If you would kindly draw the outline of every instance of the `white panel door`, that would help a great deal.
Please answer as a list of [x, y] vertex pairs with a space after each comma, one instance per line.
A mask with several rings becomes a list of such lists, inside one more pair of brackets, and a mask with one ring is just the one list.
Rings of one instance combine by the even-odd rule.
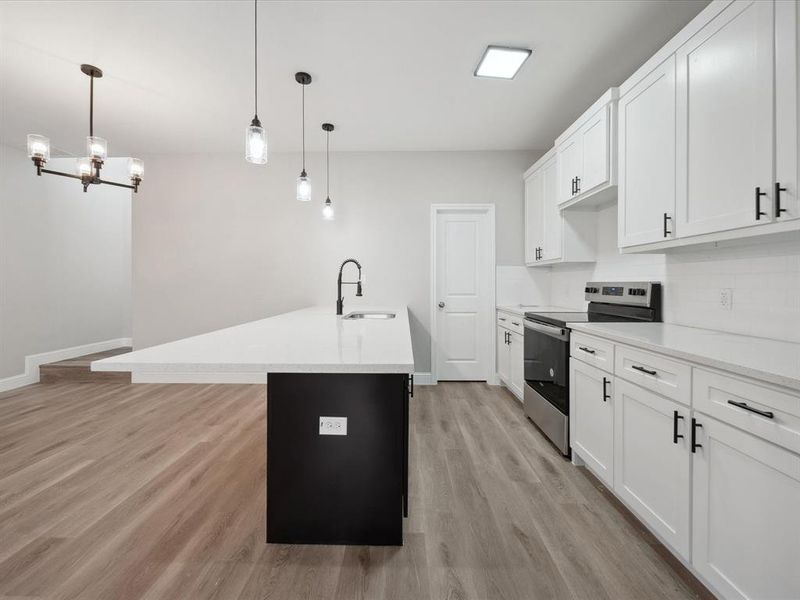
[[445, 380], [487, 380], [489, 373], [489, 361], [491, 340], [488, 336], [493, 322], [490, 313], [490, 284], [489, 277], [493, 276], [493, 267], [490, 263], [490, 246], [489, 216], [485, 211], [456, 210], [437, 212], [436, 246], [435, 300], [437, 304], [437, 350], [434, 358], [437, 362], [437, 378]]
[[619, 101], [618, 240], [620, 248], [670, 239], [674, 234], [675, 192], [675, 59], [673, 54], [627, 92]]
[[800, 36], [800, 21], [797, 2], [793, 0], [777, 0], [775, 10], [775, 27], [776, 43], [775, 70], [776, 82], [776, 184], [774, 204], [774, 215], [777, 220], [786, 220], [800, 217], [800, 191], [798, 191], [798, 180], [800, 176], [800, 135], [798, 135], [798, 123], [800, 123], [800, 63], [798, 59]]
[[582, 171], [580, 186], [580, 193], [585, 193], [600, 185], [608, 183], [610, 176], [608, 115], [609, 107], [605, 106], [597, 112], [581, 129], [580, 134], [582, 138]]
[[543, 191], [543, 237], [542, 248], [540, 252], [540, 260], [553, 260], [563, 258], [563, 221], [561, 213], [558, 207], [558, 164], [555, 158], [542, 167]]
[[525, 264], [533, 264], [539, 259], [537, 250], [543, 246], [543, 214], [544, 204], [543, 171], [539, 169], [528, 177], [525, 182]]
[[601, 370], [573, 359], [570, 363], [570, 432], [572, 451], [577, 451], [588, 467], [609, 487], [613, 487], [613, 452], [614, 430], [613, 382], [611, 376]]
[[[677, 178], [676, 226], [679, 237], [727, 230], [772, 221], [773, 153], [773, 2], [765, 0], [736, 0], [689, 40], [676, 54], [677, 102]], [[762, 214], [756, 216], [757, 188], [763, 194], [759, 198]]]
[[701, 445], [693, 456], [693, 534], [692, 565], [727, 599], [800, 599], [800, 456], [714, 419], [695, 412], [699, 425], [697, 440]]
[[615, 384], [614, 490], [633, 510], [642, 519], [685, 559], [689, 559], [691, 535], [690, 525], [691, 489], [691, 457], [688, 430], [690, 424], [688, 408], [621, 379], [617, 378]]
[[579, 193], [582, 164], [582, 154], [581, 145], [582, 137], [578, 131], [559, 146], [557, 151], [558, 173], [558, 203], [566, 202]]
[[510, 385], [511, 390], [519, 399], [523, 399], [524, 389], [524, 340], [523, 335], [515, 332], [511, 332], [509, 337]]

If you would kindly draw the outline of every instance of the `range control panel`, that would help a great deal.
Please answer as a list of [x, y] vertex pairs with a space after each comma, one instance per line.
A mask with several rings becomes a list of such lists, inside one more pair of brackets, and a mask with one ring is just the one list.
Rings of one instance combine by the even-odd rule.
[[654, 282], [587, 282], [585, 289], [585, 300], [596, 302], [619, 304], [650, 307], [654, 302], [656, 294], [660, 294], [660, 283]]

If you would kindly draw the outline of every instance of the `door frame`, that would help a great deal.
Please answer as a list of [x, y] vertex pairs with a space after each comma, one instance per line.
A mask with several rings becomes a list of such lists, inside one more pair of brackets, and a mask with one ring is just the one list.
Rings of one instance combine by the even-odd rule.
[[430, 224], [430, 319], [431, 327], [430, 334], [431, 384], [437, 384], [438, 320], [436, 279], [437, 243], [436, 229], [438, 215], [443, 213], [468, 211], [487, 215], [489, 222], [489, 238], [488, 242], [489, 254], [488, 267], [489, 297], [486, 334], [490, 343], [486, 380], [489, 385], [496, 385], [496, 344], [495, 334], [496, 320], [494, 316], [496, 309], [496, 250], [495, 203], [474, 204], [466, 203], [437, 203], [431, 205]]

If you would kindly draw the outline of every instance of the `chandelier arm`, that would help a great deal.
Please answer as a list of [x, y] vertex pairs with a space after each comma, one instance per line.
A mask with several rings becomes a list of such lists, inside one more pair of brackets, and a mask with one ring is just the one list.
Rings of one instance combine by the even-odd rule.
[[51, 174], [75, 179], [82, 180], [82, 176], [69, 173], [61, 172], [42, 168], [41, 173]]

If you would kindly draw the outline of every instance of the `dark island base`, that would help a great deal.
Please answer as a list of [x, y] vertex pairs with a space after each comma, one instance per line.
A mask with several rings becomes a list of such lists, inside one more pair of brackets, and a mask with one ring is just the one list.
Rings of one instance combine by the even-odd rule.
[[[298, 544], [397, 545], [403, 544], [402, 523], [407, 506], [408, 458], [408, 376], [403, 374], [330, 374], [270, 373], [267, 379], [267, 542]], [[319, 419], [323, 417], [347, 417], [347, 435], [319, 435]]]

